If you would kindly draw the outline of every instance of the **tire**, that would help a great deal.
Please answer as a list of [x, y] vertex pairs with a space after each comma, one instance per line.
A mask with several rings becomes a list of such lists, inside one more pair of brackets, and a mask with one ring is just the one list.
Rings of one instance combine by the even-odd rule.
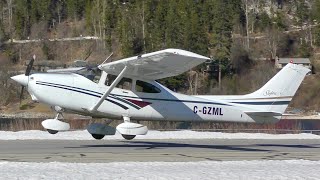
[[103, 139], [105, 135], [97, 134], [91, 134], [94, 139], [99, 140]]
[[127, 140], [131, 140], [135, 138], [137, 136], [135, 135], [128, 135], [122, 134], [123, 138]]
[[51, 134], [57, 134], [58, 132], [59, 131], [48, 129], [46, 130]]

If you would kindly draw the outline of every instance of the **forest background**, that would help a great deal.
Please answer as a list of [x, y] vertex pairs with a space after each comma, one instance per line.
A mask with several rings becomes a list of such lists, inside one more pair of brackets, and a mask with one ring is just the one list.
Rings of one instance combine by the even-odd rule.
[[[320, 0], [173, 0], [27, 0], [0, 0], [0, 110], [5, 111], [19, 101], [19, 95], [20, 87], [8, 79], [12, 74], [25, 69], [25, 64], [35, 53], [38, 60], [47, 60], [55, 62], [71, 63], [76, 60], [84, 60], [90, 63], [101, 63], [112, 51], [114, 54], [111, 59], [114, 60], [168, 48], [178, 48], [183, 49], [211, 57], [212, 61], [195, 68], [179, 76], [160, 80], [163, 84], [176, 91], [189, 94], [244, 94], [256, 90], [272, 77], [277, 71], [271, 60], [277, 57], [297, 57], [310, 58], [313, 64], [313, 74], [307, 77], [294, 100], [290, 105], [291, 109], [300, 109], [304, 111], [320, 111], [320, 83], [319, 79], [320, 65]], [[220, 64], [222, 72], [221, 87], [218, 82], [218, 68]], [[30, 98], [26, 98], [21, 105], [29, 103]], [[80, 37], [80, 40], [67, 40], [74, 37]], [[96, 37], [91, 39], [82, 37]]]

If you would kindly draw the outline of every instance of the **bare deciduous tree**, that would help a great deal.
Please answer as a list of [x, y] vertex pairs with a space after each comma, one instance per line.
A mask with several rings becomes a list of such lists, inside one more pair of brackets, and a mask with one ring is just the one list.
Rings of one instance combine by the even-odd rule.
[[242, 0], [243, 5], [244, 7], [246, 19], [246, 41], [247, 39], [246, 46], [247, 50], [249, 50], [250, 46], [249, 31], [249, 6], [248, 8], [249, 4], [249, 1], [247, 0]]
[[13, 42], [13, 21], [12, 23], [13, 19], [12, 21], [13, 11], [13, 1], [15, 0], [7, 0], [8, 16], [9, 30], [11, 42]]
[[281, 35], [279, 30], [273, 26], [274, 27], [268, 30], [267, 31], [267, 46], [268, 44], [267, 49], [268, 53], [271, 54], [271, 58], [273, 58], [274, 59], [277, 55], [277, 53], [280, 41], [280, 35]]

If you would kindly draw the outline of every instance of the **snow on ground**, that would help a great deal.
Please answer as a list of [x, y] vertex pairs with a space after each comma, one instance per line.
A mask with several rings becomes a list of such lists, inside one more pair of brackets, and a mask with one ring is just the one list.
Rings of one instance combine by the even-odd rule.
[[[210, 132], [201, 132], [186, 130], [181, 131], [149, 131], [147, 135], [141, 136], [137, 136], [136, 139], [320, 139], [320, 135], [309, 134], [305, 133], [301, 134], [275, 134], [253, 133], [232, 133]], [[74, 131], [60, 132], [54, 135], [50, 134], [46, 131], [32, 130], [27, 131], [20, 131], [16, 132], [8, 131], [0, 131], [0, 140], [28, 140], [32, 139], [43, 140], [93, 140], [92, 136], [85, 130], [79, 131]], [[116, 135], [112, 136], [105, 136], [104, 140], [112, 140], [123, 139], [121, 135], [117, 133]]]
[[319, 179], [320, 165], [320, 161], [294, 160], [274, 161], [256, 161], [224, 161], [180, 162], [124, 162], [102, 163], [64, 163], [60, 162], [42, 163], [16, 162], [0, 162], [0, 178], [3, 179], [198, 179], [208, 179], [213, 180], [217, 179], [232, 180], [245, 180], [249, 179], [258, 180], [269, 180], [274, 179], [289, 180], [293, 179], [314, 180]]

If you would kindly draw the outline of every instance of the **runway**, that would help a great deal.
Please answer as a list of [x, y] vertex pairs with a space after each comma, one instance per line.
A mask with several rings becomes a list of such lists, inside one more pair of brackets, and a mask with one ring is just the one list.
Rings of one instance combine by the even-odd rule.
[[0, 161], [37, 162], [86, 162], [115, 162], [136, 161], [145, 162], [160, 161], [175, 162], [198, 161], [213, 161], [258, 160], [290, 160], [294, 159], [315, 160], [320, 160], [320, 140], [245, 140], [223, 139], [195, 139], [191, 140], [134, 140], [130, 141], [122, 140], [86, 140], [82, 141], [76, 140], [0, 140]]

